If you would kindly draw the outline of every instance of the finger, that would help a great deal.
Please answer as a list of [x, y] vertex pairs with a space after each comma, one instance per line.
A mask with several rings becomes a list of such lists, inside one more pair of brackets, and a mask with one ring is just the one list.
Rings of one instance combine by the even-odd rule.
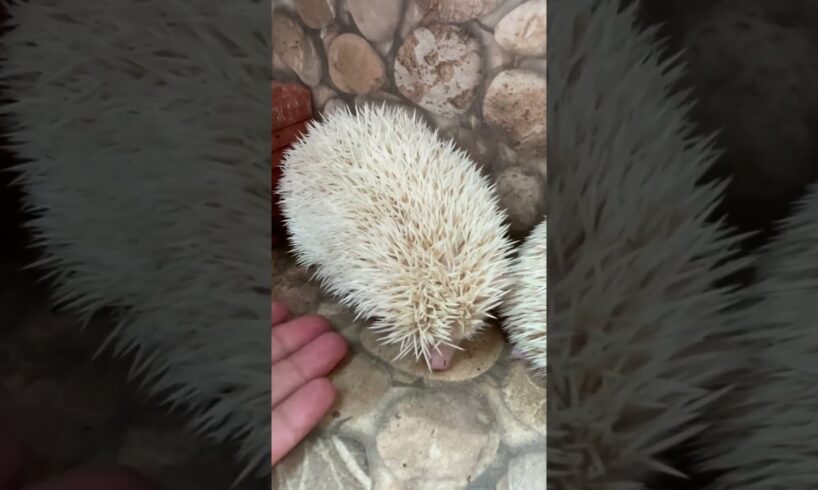
[[128, 468], [115, 467], [102, 469], [78, 469], [70, 471], [58, 477], [25, 488], [24, 490], [158, 490], [157, 486]]
[[344, 357], [347, 351], [347, 345], [345, 339], [335, 332], [327, 332], [308, 344], [298, 351], [274, 364], [271, 373], [271, 403], [273, 407], [293, 393], [300, 387], [317, 378], [328, 375], [332, 370]]
[[336, 390], [326, 377], [313, 380], [302, 387], [281, 403], [273, 408], [271, 415], [271, 438], [272, 464], [274, 465], [290, 452], [318, 423], [334, 402], [336, 395]]
[[331, 326], [325, 318], [315, 315], [307, 315], [276, 326], [272, 327], [271, 340], [271, 362], [275, 363], [300, 349], [327, 331], [331, 330]]
[[275, 326], [282, 323], [286, 321], [289, 314], [288, 307], [284, 304], [280, 302], [274, 301], [271, 307], [271, 324]]

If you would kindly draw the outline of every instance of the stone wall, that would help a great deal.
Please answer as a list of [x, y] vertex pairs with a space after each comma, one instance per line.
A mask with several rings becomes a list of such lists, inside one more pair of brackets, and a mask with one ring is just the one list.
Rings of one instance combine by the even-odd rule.
[[418, 110], [447, 137], [454, 139], [496, 182], [503, 202], [510, 214], [513, 235], [521, 238], [542, 218], [545, 209], [546, 93], [545, 66], [546, 36], [546, 0], [485, 0], [273, 0], [273, 79], [301, 82], [312, 89], [315, 109], [320, 113], [371, 101], [409, 106]]

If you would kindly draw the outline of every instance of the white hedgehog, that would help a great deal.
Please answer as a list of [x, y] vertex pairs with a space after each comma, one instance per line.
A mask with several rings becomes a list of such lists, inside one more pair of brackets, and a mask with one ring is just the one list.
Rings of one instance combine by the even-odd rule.
[[504, 325], [519, 356], [529, 360], [540, 375], [545, 376], [546, 372], [547, 349], [546, 338], [547, 302], [547, 220], [543, 220], [531, 233], [521, 247], [517, 258], [512, 268], [513, 286], [503, 305], [503, 310], [506, 320]]
[[783, 223], [782, 233], [763, 251], [757, 266], [759, 281], [747, 290], [753, 304], [744, 310], [734, 340], [746, 357], [745, 370], [734, 382], [736, 386], [730, 404], [721, 404], [707, 433], [700, 456], [703, 469], [717, 472], [721, 475], [710, 488], [717, 490], [736, 490], [750, 488], [754, 490], [812, 490], [818, 487], [818, 425], [815, 418], [818, 413], [818, 362], [818, 259], [818, 184], [813, 186], [792, 217]]
[[331, 293], [338, 295], [344, 305], [354, 307], [359, 315], [375, 319], [372, 328], [381, 335], [383, 343], [399, 345], [399, 357], [411, 354], [424, 360], [431, 369], [446, 369], [458, 344], [478, 333], [508, 292], [511, 243], [507, 236], [506, 218], [493, 187], [463, 151], [456, 149], [451, 141], [445, 142], [415, 114], [401, 108], [364, 105], [354, 114], [348, 110], [336, 111], [320, 123], [312, 123], [306, 135], [284, 155], [280, 185], [281, 207], [300, 265], [316, 266], [316, 274]]
[[730, 319], [730, 306], [738, 299], [730, 289], [713, 286], [745, 264], [733, 258], [739, 238], [719, 224], [707, 221], [724, 187], [702, 182], [716, 155], [709, 138], [696, 137], [687, 118], [686, 94], [672, 92], [683, 70], [674, 58], [663, 59], [653, 30], [639, 31], [635, 11], [637, 2], [623, 8], [620, 2], [592, 0], [555, 0], [550, 3], [549, 43], [548, 174], [549, 179], [548, 242], [548, 484], [560, 489], [644, 488], [650, 478], [680, 472], [662, 453], [688, 441], [703, 427], [695, 423], [720, 392], [711, 387], [717, 377], [731, 369], [734, 359], [711, 342]]

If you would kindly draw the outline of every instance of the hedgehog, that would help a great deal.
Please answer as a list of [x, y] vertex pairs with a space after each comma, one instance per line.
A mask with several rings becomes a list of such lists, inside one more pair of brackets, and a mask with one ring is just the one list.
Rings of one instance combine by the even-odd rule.
[[733, 386], [730, 395], [711, 416], [713, 423], [703, 439], [699, 453], [700, 469], [720, 475], [710, 487], [714, 490], [728, 490], [750, 488], [761, 490], [787, 489], [798, 490], [814, 489], [818, 483], [818, 456], [815, 451], [818, 429], [815, 420], [818, 404], [815, 394], [818, 377], [814, 360], [818, 352], [818, 330], [815, 325], [818, 314], [818, 220], [818, 184], [812, 184], [792, 215], [782, 223], [781, 234], [760, 251], [756, 266], [757, 282], [746, 288], [747, 305], [740, 310], [740, 318], [729, 337], [745, 361], [740, 372], [730, 380]]
[[512, 267], [512, 275], [513, 285], [502, 306], [505, 321], [504, 326], [514, 347], [514, 357], [526, 359], [531, 362], [537, 374], [545, 376], [546, 364], [547, 264], [546, 248], [547, 244], [547, 223], [544, 219], [531, 233], [520, 248], [518, 256]]
[[398, 106], [364, 104], [355, 111], [344, 109], [312, 122], [305, 135], [285, 154], [279, 186], [280, 205], [296, 260], [302, 266], [311, 268], [324, 287], [360, 317], [372, 319], [371, 327], [383, 344], [397, 346], [397, 360], [410, 354], [433, 370], [446, 370], [463, 342], [477, 335], [494, 317], [492, 313], [500, 304], [509, 290], [512, 243], [508, 236], [508, 221], [494, 187], [465, 152], [443, 138], [414, 111]]

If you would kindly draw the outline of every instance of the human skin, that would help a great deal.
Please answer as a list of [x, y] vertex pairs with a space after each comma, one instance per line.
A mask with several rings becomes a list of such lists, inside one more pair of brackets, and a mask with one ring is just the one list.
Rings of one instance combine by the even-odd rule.
[[286, 321], [289, 313], [286, 306], [280, 303], [272, 303], [271, 356], [272, 363], [271, 376], [271, 448], [273, 466], [279, 461], [314, 429], [323, 416], [328, 412], [336, 397], [336, 390], [327, 377], [346, 355], [347, 345], [343, 337], [332, 330], [328, 320], [316, 315], [309, 315]]

